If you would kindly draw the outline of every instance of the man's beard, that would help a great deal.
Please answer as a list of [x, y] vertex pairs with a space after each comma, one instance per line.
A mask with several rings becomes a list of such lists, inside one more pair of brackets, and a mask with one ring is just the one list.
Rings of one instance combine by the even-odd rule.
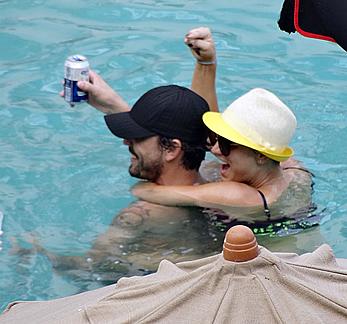
[[129, 174], [133, 177], [146, 180], [153, 182], [156, 182], [159, 178], [161, 176], [163, 168], [163, 164], [161, 160], [159, 158], [154, 160], [153, 160], [148, 159], [150, 158], [144, 159], [140, 157], [133, 151], [132, 147], [129, 147], [129, 151], [136, 157], [136, 159], [129, 167]]

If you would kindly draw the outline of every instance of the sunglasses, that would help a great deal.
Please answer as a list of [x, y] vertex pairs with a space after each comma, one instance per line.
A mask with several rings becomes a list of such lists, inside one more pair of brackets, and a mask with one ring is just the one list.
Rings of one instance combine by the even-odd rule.
[[233, 147], [234, 148], [235, 148], [240, 145], [238, 144], [233, 142], [223, 137], [212, 132], [210, 132], [208, 137], [209, 141], [209, 144], [212, 148], [218, 141], [218, 145], [222, 155], [227, 156], [229, 155]]

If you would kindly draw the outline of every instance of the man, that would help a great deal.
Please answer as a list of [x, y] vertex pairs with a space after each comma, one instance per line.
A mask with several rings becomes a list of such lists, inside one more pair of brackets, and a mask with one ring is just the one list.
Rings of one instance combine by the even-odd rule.
[[[99, 75], [90, 70], [90, 82], [79, 82], [78, 86], [89, 94], [89, 104], [105, 114], [106, 125], [113, 134], [123, 139], [131, 154], [129, 172], [131, 176], [165, 185], [192, 185], [204, 182], [204, 177], [214, 177], [214, 169], [207, 169], [203, 178], [199, 172], [200, 163], [205, 159], [207, 133], [201, 117], [208, 109], [208, 102], [213, 110], [217, 109], [214, 84], [215, 76], [215, 64], [205, 65], [197, 63], [192, 88], [195, 92], [183, 87], [172, 85], [155, 88], [145, 93], [135, 104], [132, 109]], [[95, 287], [95, 282], [109, 283], [116, 281], [120, 276], [142, 274], [157, 269], [158, 263], [165, 258], [176, 262], [190, 260], [219, 252], [225, 234], [208, 222], [201, 209], [168, 207], [137, 200], [115, 216], [107, 231], [98, 237], [89, 251], [84, 256], [61, 256], [50, 253], [36, 242], [32, 242], [35, 249], [49, 257], [55, 270], [75, 276], [78, 281], [82, 280], [89, 290]], [[209, 45], [206, 50], [201, 49], [202, 58], [206, 61], [215, 54], [212, 37], [205, 37]], [[205, 100], [196, 93], [206, 95]], [[194, 52], [199, 44], [194, 44]], [[209, 31], [206, 27], [203, 31]], [[197, 33], [198, 38], [202, 35]]]
[[[131, 156], [129, 170], [130, 175], [142, 179], [165, 185], [192, 185], [205, 182], [199, 173], [199, 168], [205, 156], [207, 133], [202, 121], [202, 115], [209, 109], [206, 101], [201, 97], [189, 89], [174, 85], [170, 85], [152, 89], [143, 95], [134, 105], [130, 111], [110, 114], [105, 116], [106, 125], [114, 135], [124, 139], [124, 144], [128, 145]], [[128, 272], [135, 275], [139, 265], [147, 270], [155, 270], [160, 260], [164, 257], [174, 261], [181, 261], [213, 253], [219, 250], [221, 242], [216, 242], [216, 235], [211, 236], [211, 230], [205, 222], [201, 214], [185, 208], [171, 208], [140, 201], [134, 203], [116, 216], [107, 232], [99, 236], [88, 254], [93, 260], [103, 255], [106, 259], [116, 255], [119, 262], [119, 256], [124, 255], [122, 263], [128, 263]], [[199, 238], [205, 238], [206, 246], [200, 252], [195, 245], [200, 242]], [[120, 245], [121, 249], [116, 254], [115, 252]]]

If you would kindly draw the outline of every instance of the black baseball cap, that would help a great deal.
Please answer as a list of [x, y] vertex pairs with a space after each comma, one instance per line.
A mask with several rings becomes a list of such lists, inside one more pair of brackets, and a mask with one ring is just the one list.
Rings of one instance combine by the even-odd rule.
[[129, 112], [116, 113], [105, 116], [105, 121], [109, 129], [115, 136], [126, 139], [136, 139], [159, 135], [171, 138], [176, 138], [188, 143], [198, 145], [205, 145], [207, 137], [207, 129], [202, 120], [202, 115], [210, 109], [207, 102], [200, 96], [191, 90], [187, 88], [175, 85], [168, 85], [154, 88], [150, 90], [140, 97]]
[[289, 33], [297, 31], [302, 35], [306, 37], [315, 38], [335, 42], [347, 52], [347, 22], [346, 18], [347, 12], [347, 1], [343, 0], [285, 0], [283, 4], [278, 22], [280, 29]]

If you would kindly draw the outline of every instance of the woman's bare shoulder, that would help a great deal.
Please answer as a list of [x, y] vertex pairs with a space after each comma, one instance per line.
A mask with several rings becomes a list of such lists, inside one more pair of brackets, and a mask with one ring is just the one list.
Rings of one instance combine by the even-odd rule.
[[292, 157], [280, 163], [282, 169], [293, 168], [304, 168], [304, 166], [302, 162]]
[[300, 161], [293, 158], [291, 158], [281, 163], [282, 170], [283, 170], [287, 173], [291, 173], [292, 182], [296, 183], [305, 184], [308, 186], [312, 186], [312, 179], [313, 175], [311, 171]]

